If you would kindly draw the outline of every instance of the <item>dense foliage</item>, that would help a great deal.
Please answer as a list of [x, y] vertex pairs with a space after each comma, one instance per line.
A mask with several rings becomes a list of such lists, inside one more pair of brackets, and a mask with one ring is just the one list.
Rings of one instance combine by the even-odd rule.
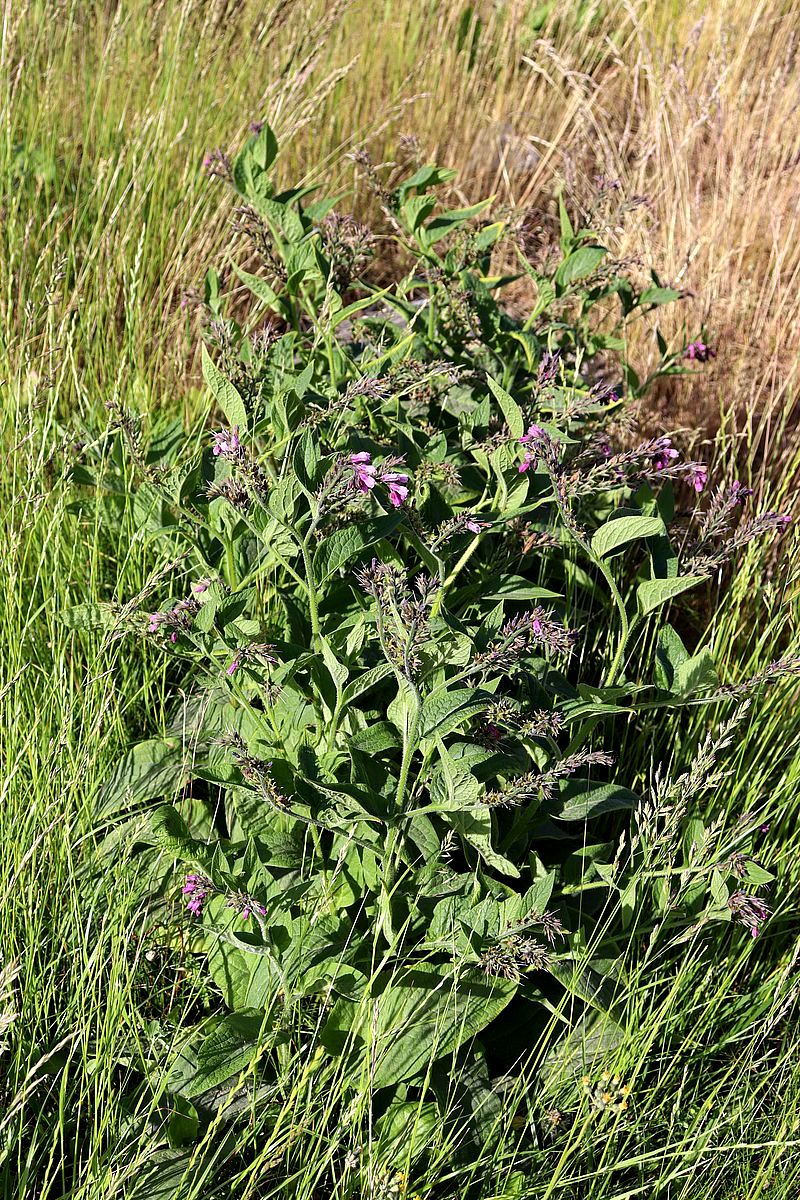
[[[780, 513], [749, 517], [747, 488], [707, 489], [707, 467], [683, 459], [668, 437], [635, 441], [627, 406], [661, 374], [676, 373], [713, 352], [699, 339], [671, 351], [661, 338], [658, 371], [642, 380], [625, 357], [626, 327], [680, 296], [653, 276], [645, 287], [611, 257], [597, 229], [574, 229], [562, 202], [558, 241], [533, 257], [517, 223], [488, 217], [488, 202], [453, 211], [438, 200], [452, 173], [431, 165], [390, 181], [363, 161], [402, 264], [397, 281], [382, 288], [367, 282], [374, 235], [305, 188], [276, 194], [270, 178], [278, 146], [265, 125], [234, 160], [208, 159], [237, 192], [240, 265], [206, 276], [203, 370], [217, 424], [186, 436], [179, 421], [150, 430], [117, 406], [108, 433], [86, 449], [74, 484], [100, 487], [135, 512], [143, 537], [159, 539], [167, 559], [144, 596], [66, 614], [69, 621], [147, 637], [174, 661], [175, 690], [164, 736], [144, 741], [123, 758], [99, 799], [97, 815], [118, 825], [107, 847], [134, 864], [165, 911], [181, 888], [189, 910], [181, 920], [230, 1014], [201, 1020], [165, 1082], [175, 1108], [164, 1132], [174, 1146], [189, 1142], [216, 1116], [236, 1117], [238, 1080], [258, 1060], [247, 1103], [269, 1105], [281, 1057], [317, 1029], [319, 1056], [344, 1064], [353, 1087], [374, 1094], [373, 1114], [393, 1145], [422, 1119], [458, 1121], [463, 1152], [484, 1145], [496, 1126], [497, 1079], [533, 1065], [580, 1076], [612, 1057], [623, 1023], [628, 970], [644, 955], [670, 956], [709, 922], [736, 920], [754, 936], [769, 913], [755, 891], [771, 877], [746, 853], [754, 826], [707, 830], [691, 808], [737, 718], [703, 747], [693, 773], [643, 788], [619, 753], [624, 729], [663, 710], [738, 697], [792, 665], [777, 663], [749, 686], [720, 688], [708, 650], [693, 653], [664, 613], [681, 594], [707, 595], [707, 582], [751, 537], [784, 527]], [[534, 282], [538, 300], [526, 320], [513, 320], [500, 303], [509, 259]], [[621, 1080], [592, 1091], [586, 1102], [623, 1120], [629, 1101]], [[448, 1082], [457, 1064], [463, 1085], [455, 1097]]]

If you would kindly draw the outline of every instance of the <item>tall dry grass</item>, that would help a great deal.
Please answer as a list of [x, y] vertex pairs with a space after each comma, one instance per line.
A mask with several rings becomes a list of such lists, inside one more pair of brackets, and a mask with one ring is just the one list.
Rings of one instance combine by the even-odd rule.
[[[4, 247], [0, 304], [6, 341], [22, 345], [23, 325], [47, 328], [71, 365], [62, 371], [62, 392], [71, 406], [118, 385], [121, 371], [134, 373], [144, 403], [158, 403], [163, 378], [180, 379], [191, 362], [179, 301], [182, 290], [196, 283], [225, 238], [229, 201], [201, 173], [202, 154], [210, 146], [236, 147], [253, 118], [268, 117], [284, 144], [280, 170], [287, 181], [303, 176], [348, 191], [356, 182], [345, 151], [365, 143], [377, 161], [394, 158], [403, 135], [417, 134], [423, 154], [460, 168], [459, 188], [470, 198], [494, 192], [501, 204], [531, 208], [546, 221], [555, 188], [563, 183], [574, 206], [587, 206], [595, 174], [619, 179], [621, 193], [647, 199], [613, 235], [613, 249], [694, 294], [663, 321], [665, 334], [705, 324], [720, 355], [695, 380], [666, 388], [654, 398], [656, 421], [714, 430], [723, 415], [757, 474], [785, 475], [793, 453], [800, 319], [800, 74], [797, 61], [800, 0], [702, 0], [684, 7], [669, 0], [580, 0], [559, 4], [450, 0], [421, 5], [407, 0], [273, 0], [268, 6], [254, 0], [135, 0], [103, 5], [6, 0], [2, 26]], [[635, 352], [646, 362], [652, 346], [643, 332]], [[370, 203], [356, 185], [353, 208]]]

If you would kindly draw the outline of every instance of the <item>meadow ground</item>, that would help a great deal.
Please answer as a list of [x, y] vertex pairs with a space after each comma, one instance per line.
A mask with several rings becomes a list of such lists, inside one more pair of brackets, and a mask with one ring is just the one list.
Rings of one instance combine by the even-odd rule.
[[[667, 338], [703, 323], [719, 355], [707, 369], [655, 392], [641, 416], [645, 428], [690, 428], [722, 473], [739, 473], [771, 507], [792, 509], [800, 456], [796, 437], [800, 260], [800, 67], [797, 62], [800, 7], [794, 0], [713, 0], [706, 4], [413, 4], [221, 3], [48, 4], [7, 2], [0, 33], [2, 221], [0, 271], [2, 418], [2, 802], [0, 806], [0, 1039], [3, 1043], [0, 1178], [7, 1200], [90, 1200], [129, 1194], [152, 1151], [145, 1134], [131, 1142], [122, 1095], [141, 1024], [168, 1010], [174, 1035], [202, 997], [203, 979], [188, 964], [162, 960], [134, 878], [85, 874], [85, 854], [97, 837], [93, 797], [120, 749], [153, 726], [172, 681], [158, 653], [67, 629], [60, 618], [68, 605], [136, 594], [155, 565], [154, 549], [129, 526], [102, 522], [102, 499], [76, 510], [66, 485], [72, 446], [103, 428], [109, 398], [137, 410], [194, 416], [201, 410], [196, 339], [181, 304], [229, 236], [230, 200], [200, 167], [209, 148], [239, 146], [250, 121], [268, 116], [284, 147], [279, 170], [344, 192], [356, 213], [370, 210], [346, 152], [365, 144], [378, 162], [403, 154], [401, 138], [417, 137], [424, 156], [458, 168], [457, 194], [471, 201], [490, 192], [546, 232], [554, 218], [553, 192], [560, 182], [576, 209], [588, 208], [596, 174], [618, 179], [623, 196], [644, 198], [615, 233], [614, 254], [656, 268], [662, 278], [692, 294], [662, 326]], [[774, 917], [757, 944], [720, 937], [716, 957], [693, 947], [667, 993], [644, 976], [629, 997], [631, 1039], [626, 1051], [639, 1117], [635, 1139], [607, 1138], [588, 1169], [576, 1137], [529, 1195], [790, 1200], [800, 1185], [800, 1086], [795, 892], [800, 880], [800, 840], [795, 819], [800, 721], [796, 690], [786, 683], [764, 694], [740, 727], [730, 769], [707, 799], [715, 815], [757, 811], [769, 829], [763, 854], [775, 872]], [[708, 641], [723, 681], [739, 681], [798, 645], [798, 535], [790, 532], [776, 552], [752, 545], [724, 590]], [[283, 1122], [249, 1128], [234, 1168], [199, 1158], [185, 1196], [312, 1196], [335, 1148], [314, 1140], [329, 1098], [307, 1093], [304, 1064], [294, 1063]], [[708, 720], [700, 711], [626, 747], [645, 779], [657, 761], [689, 765]], [[517, 1194], [508, 1160], [489, 1158], [465, 1180], [433, 1138], [428, 1181], [450, 1196], [472, 1184], [485, 1196]], [[303, 1170], [278, 1186], [269, 1172], [296, 1140], [300, 1110], [306, 1146]], [[644, 335], [631, 353], [645, 365], [654, 349]]]

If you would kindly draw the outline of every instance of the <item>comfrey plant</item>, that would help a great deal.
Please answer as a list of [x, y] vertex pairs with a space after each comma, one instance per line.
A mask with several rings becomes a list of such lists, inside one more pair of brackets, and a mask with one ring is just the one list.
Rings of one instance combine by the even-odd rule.
[[[96, 453], [106, 463], [76, 468], [76, 483], [104, 482], [139, 514], [143, 535], [161, 539], [171, 560], [140, 598], [98, 613], [114, 634], [140, 635], [181, 670], [167, 737], [145, 741], [123, 758], [99, 801], [106, 812], [133, 811], [129, 853], [170, 866], [164, 886], [229, 1010], [249, 1019], [226, 1025], [232, 1072], [259, 1046], [259, 1078], [276, 1071], [282, 1012], [298, 1005], [319, 1031], [320, 1054], [346, 1063], [353, 1088], [367, 1084], [383, 1114], [446, 1100], [448, 1065], [468, 1054], [476, 1097], [490, 1093], [490, 1077], [553, 1053], [552, 1041], [537, 1038], [537, 1012], [562, 1012], [576, 1078], [587, 1068], [576, 1045], [612, 1047], [623, 1023], [626, 963], [644, 947], [668, 946], [716, 921], [736, 921], [756, 934], [769, 913], [757, 890], [772, 877], [719, 831], [700, 845], [685, 836], [694, 792], [684, 778], [641, 796], [628, 786], [641, 765], [617, 761], [618, 729], [662, 709], [725, 699], [707, 649], [692, 653], [663, 617], [670, 602], [695, 589], [751, 537], [783, 528], [782, 514], [739, 519], [750, 492], [742, 486], [706, 498], [707, 466], [684, 458], [666, 436], [633, 441], [622, 415], [624, 395], [645, 385], [623, 359], [618, 389], [587, 382], [597, 355], [622, 354], [624, 322], [678, 296], [656, 281], [639, 291], [589, 230], [574, 230], [561, 204], [561, 261], [546, 275], [517, 252], [538, 296], [527, 320], [512, 321], [497, 298], [506, 279], [492, 273], [492, 252], [510, 230], [486, 208], [442, 209], [436, 190], [451, 174], [431, 165], [390, 185], [369, 170], [408, 269], [395, 285], [378, 288], [358, 276], [368, 265], [370, 237], [303, 189], [275, 192], [269, 173], [278, 148], [265, 125], [234, 161], [212, 160], [238, 193], [237, 221], [259, 269], [232, 268], [233, 295], [224, 296], [216, 272], [206, 279], [208, 342], [201, 359], [211, 398], [210, 429], [186, 439], [176, 423], [146, 441], [130, 418], [118, 411]], [[220, 1065], [203, 1040], [222, 1036], [201, 1028], [168, 1085], [202, 1124], [219, 1106]], [[656, 373], [677, 372], [711, 354], [697, 343], [663, 354]], [[670, 530], [679, 508], [682, 555]], [[603, 1039], [579, 1037], [600, 1021]]]

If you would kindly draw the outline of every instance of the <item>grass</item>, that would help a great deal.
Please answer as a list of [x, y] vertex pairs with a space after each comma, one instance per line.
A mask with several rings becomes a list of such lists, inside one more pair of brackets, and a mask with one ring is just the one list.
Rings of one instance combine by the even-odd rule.
[[[417, 133], [427, 154], [458, 166], [467, 199], [495, 191], [503, 204], [529, 207], [546, 233], [555, 184], [565, 182], [572, 204], [589, 204], [588, 179], [598, 170], [619, 178], [625, 194], [649, 197], [617, 234], [616, 254], [638, 258], [694, 293], [679, 319], [707, 325], [720, 354], [713, 368], [658, 395], [644, 420], [701, 427], [726, 471], [738, 464], [778, 507], [790, 499], [799, 461], [789, 435], [796, 420], [799, 239], [795, 188], [800, 137], [793, 35], [800, 13], [796, 0], [767, 0], [750, 7], [724, 0], [692, 7], [632, 4], [533, 6], [293, 3], [182, 3], [91, 6], [6, 3], [1, 24], [3, 248], [0, 256], [3, 578], [0, 596], [3, 648], [0, 921], [3, 1104], [0, 1113], [0, 1180], [6, 1200], [97, 1200], [119, 1196], [317, 1196], [335, 1177], [344, 1196], [346, 1154], [360, 1150], [370, 1091], [360, 1092], [349, 1124], [334, 1103], [347, 1085], [332, 1064], [287, 1061], [284, 1092], [232, 1145], [220, 1124], [187, 1159], [163, 1149], [152, 1159], [159, 1094], [142, 1101], [151, 1123], [132, 1121], [123, 1101], [147, 1022], [161, 1011], [163, 1056], [173, 1058], [184, 1020], [210, 1004], [186, 957], [161, 954], [135, 878], [92, 873], [93, 796], [116, 755], [159, 711], [170, 683], [159, 657], [91, 633], [77, 638], [59, 619], [69, 604], [137, 593], [155, 565], [154, 552], [124, 523], [109, 531], [93, 501], [75, 512], [64, 482], [73, 441], [102, 427], [105, 400], [196, 418], [201, 401], [180, 293], [196, 284], [227, 238], [228, 204], [199, 168], [208, 147], [236, 145], [250, 120], [268, 113], [286, 146], [282, 169], [351, 193], [356, 210], [369, 204], [341, 152], [365, 141], [378, 160], [396, 155], [399, 134]], [[544, 1093], [570, 1129], [564, 1138], [531, 1151], [538, 1182], [525, 1195], [552, 1197], [790, 1200], [800, 1179], [797, 957], [790, 900], [800, 880], [797, 828], [791, 811], [799, 780], [800, 708], [785, 684], [765, 693], [739, 728], [730, 772], [702, 802], [713, 817], [757, 810], [770, 827], [764, 854], [778, 874], [775, 917], [757, 946], [733, 932], [716, 945], [698, 941], [654, 960], [630, 988], [627, 1035], [614, 1060], [633, 1087], [632, 1123], [601, 1127], [584, 1118], [579, 1091], [553, 1068]], [[797, 568], [786, 545], [782, 565], [754, 547], [739, 566], [715, 619], [711, 644], [724, 678], [742, 679], [782, 653], [800, 614]], [[497, 1119], [507, 1134], [470, 1174], [435, 1131], [424, 1167], [397, 1151], [392, 1170], [408, 1167], [421, 1194], [515, 1195], [513, 1096]], [[709, 725], [703, 709], [626, 747], [646, 777], [660, 760], [685, 770]], [[543, 1082], [532, 1069], [516, 1089], [522, 1107]]]

